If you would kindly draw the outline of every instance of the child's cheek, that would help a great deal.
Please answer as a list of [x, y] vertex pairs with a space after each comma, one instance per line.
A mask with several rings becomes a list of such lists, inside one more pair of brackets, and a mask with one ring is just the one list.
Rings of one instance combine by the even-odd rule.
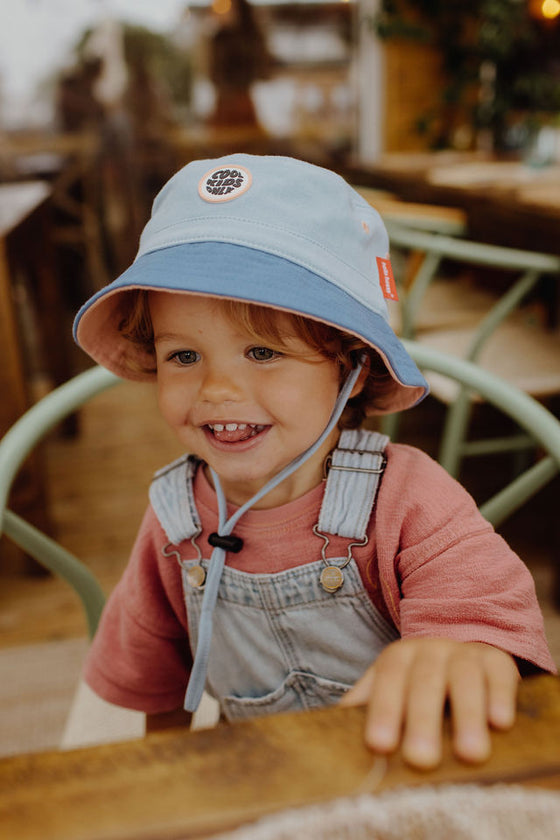
[[158, 405], [160, 413], [169, 426], [175, 428], [184, 422], [188, 409], [188, 401], [184, 389], [174, 386], [165, 379], [162, 381], [158, 379]]

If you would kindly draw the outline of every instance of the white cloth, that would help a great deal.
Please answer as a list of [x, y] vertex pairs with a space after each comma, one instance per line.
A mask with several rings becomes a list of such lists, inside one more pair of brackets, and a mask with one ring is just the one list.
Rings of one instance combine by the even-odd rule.
[[291, 840], [295, 837], [318, 840], [530, 840], [558, 840], [560, 836], [560, 794], [535, 788], [507, 785], [484, 787], [473, 785], [447, 785], [436, 787], [403, 788], [379, 795], [364, 795], [353, 798], [344, 798], [305, 808], [285, 811], [225, 834], [214, 835], [214, 840]]

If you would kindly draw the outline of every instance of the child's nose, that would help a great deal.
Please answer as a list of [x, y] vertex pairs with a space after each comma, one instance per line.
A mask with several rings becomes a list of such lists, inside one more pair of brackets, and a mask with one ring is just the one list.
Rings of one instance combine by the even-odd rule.
[[216, 403], [241, 399], [242, 391], [242, 386], [240, 380], [235, 375], [224, 370], [208, 369], [202, 381], [200, 392], [200, 396], [203, 401]]

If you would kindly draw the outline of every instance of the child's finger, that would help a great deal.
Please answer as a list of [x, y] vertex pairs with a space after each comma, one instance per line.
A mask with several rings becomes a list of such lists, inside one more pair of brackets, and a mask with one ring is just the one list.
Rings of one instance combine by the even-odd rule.
[[512, 657], [489, 647], [487, 661], [488, 687], [488, 718], [491, 725], [498, 729], [509, 729], [515, 721], [517, 691], [520, 679], [519, 672]]
[[454, 751], [458, 758], [471, 763], [478, 763], [487, 759], [490, 753], [491, 746], [488, 728], [488, 688], [485, 670], [476, 651], [465, 648], [464, 654], [451, 664], [449, 678], [449, 695], [452, 712], [453, 726], [453, 743]]
[[364, 705], [368, 703], [375, 677], [375, 667], [373, 664], [365, 673], [342, 697], [339, 704], [342, 706]]
[[369, 697], [365, 736], [365, 740], [369, 747], [378, 752], [387, 753], [396, 750], [400, 740], [406, 704], [408, 678], [411, 656], [406, 646], [397, 644], [387, 647], [377, 661]]
[[441, 761], [442, 745], [442, 726], [447, 687], [444, 647], [434, 646], [423, 650], [421, 655], [412, 663], [409, 679], [405, 730], [402, 747], [403, 758], [411, 765], [424, 769], [436, 766]]

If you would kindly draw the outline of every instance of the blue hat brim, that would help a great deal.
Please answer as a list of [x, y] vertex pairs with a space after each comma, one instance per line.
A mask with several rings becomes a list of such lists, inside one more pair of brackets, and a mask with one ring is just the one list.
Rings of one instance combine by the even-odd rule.
[[74, 321], [74, 337], [78, 344], [100, 364], [122, 377], [143, 380], [151, 379], [154, 375], [142, 371], [142, 351], [119, 332], [119, 324], [123, 315], [122, 296], [127, 290], [140, 289], [208, 295], [265, 305], [300, 314], [326, 323], [360, 338], [378, 352], [384, 361], [395, 383], [395, 391], [388, 411], [396, 411], [415, 405], [429, 392], [425, 379], [384, 317], [339, 287], [302, 266], [287, 259], [264, 251], [230, 243], [204, 241], [171, 246], [143, 254], [115, 281], [98, 292], [82, 306]]

